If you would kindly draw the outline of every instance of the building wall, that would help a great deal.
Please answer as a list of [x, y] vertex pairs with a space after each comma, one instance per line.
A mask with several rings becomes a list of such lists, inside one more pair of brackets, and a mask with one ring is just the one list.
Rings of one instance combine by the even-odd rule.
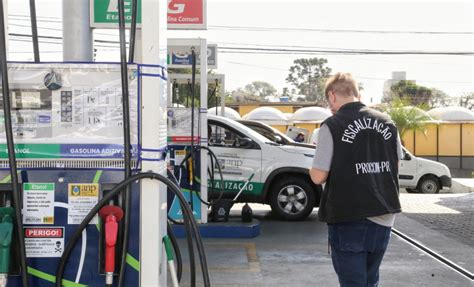
[[243, 106], [239, 106], [238, 108], [238, 111], [241, 116], [243, 116], [247, 114], [253, 110], [259, 107], [259, 105], [247, 105]]
[[285, 134], [286, 134], [288, 126], [289, 125], [270, 125], [274, 128]]
[[439, 124], [429, 124], [425, 133], [418, 131], [415, 133], [409, 130], [403, 137], [404, 146], [412, 153], [417, 156], [441, 162], [447, 165], [451, 170], [453, 177], [471, 177], [474, 171], [474, 123], [443, 123]]
[[289, 105], [287, 106], [272, 106], [272, 107], [277, 109], [284, 113], [293, 113], [294, 111], [294, 110], [293, 106]]
[[227, 106], [233, 108], [238, 111], [239, 111], [240, 115], [242, 116], [255, 109], [259, 107], [272, 107], [277, 109], [283, 112], [284, 113], [293, 113], [299, 109], [303, 107], [309, 107], [314, 106], [314, 104], [306, 102], [302, 103], [280, 103], [282, 102], [274, 103], [268, 102], [265, 102], [261, 103], [239, 104], [232, 104]]

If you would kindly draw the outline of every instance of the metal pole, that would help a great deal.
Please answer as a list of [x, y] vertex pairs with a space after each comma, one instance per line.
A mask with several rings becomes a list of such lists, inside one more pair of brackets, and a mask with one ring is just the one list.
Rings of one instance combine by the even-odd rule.
[[[141, 184], [140, 201], [140, 286], [166, 286], [167, 266], [161, 243], [167, 229], [166, 187], [154, 180], [143, 180]], [[141, 100], [141, 126], [142, 136], [141, 141], [143, 149], [149, 149], [156, 150], [166, 145], [166, 133], [167, 129], [166, 114], [166, 96], [167, 82], [157, 77], [141, 77]], [[166, 66], [167, 33], [167, 1], [142, 1], [142, 63]], [[166, 163], [162, 161], [143, 161], [141, 168], [145, 171], [155, 171], [166, 176]]]
[[63, 32], [63, 61], [93, 61], [93, 33], [90, 27], [90, 16], [89, 1], [83, 0], [62, 0]]
[[[208, 80], [207, 57], [207, 43], [206, 39], [200, 39], [200, 51], [201, 55], [200, 68], [200, 96], [201, 94], [200, 103], [200, 111], [199, 115], [200, 119], [200, 132], [201, 130], [200, 138], [208, 139], [207, 120], [207, 109], [208, 105], [207, 100]], [[200, 168], [201, 182], [207, 183], [207, 178], [208, 160], [207, 151], [201, 148], [200, 155], [200, 161], [201, 165]], [[201, 202], [201, 223], [207, 223], [207, 207]], [[208, 193], [207, 184], [201, 184], [200, 192], [203, 200], [206, 201], [208, 200]], [[207, 146], [207, 140], [200, 142], [201, 146]]]

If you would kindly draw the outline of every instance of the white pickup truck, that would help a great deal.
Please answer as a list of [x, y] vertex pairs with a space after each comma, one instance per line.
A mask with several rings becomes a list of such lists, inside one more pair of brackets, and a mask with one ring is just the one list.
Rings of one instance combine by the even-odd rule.
[[[310, 179], [309, 172], [314, 155], [314, 148], [302, 146], [277, 144], [253, 130], [233, 120], [218, 116], [208, 115], [208, 125], [212, 133], [208, 135], [210, 148], [216, 155], [221, 165], [224, 177], [224, 197], [231, 198], [236, 195], [253, 173], [254, 175], [252, 179], [239, 197], [237, 201], [270, 204], [273, 212], [282, 219], [289, 220], [301, 220], [307, 217], [319, 203], [321, 187], [314, 184]], [[220, 184], [217, 167], [213, 166], [217, 178], [214, 182], [215, 190], [209, 193], [209, 198], [218, 197]]]

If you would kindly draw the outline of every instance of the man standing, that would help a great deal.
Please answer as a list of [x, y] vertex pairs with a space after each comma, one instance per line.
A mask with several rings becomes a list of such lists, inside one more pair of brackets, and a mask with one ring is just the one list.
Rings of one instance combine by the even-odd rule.
[[310, 171], [312, 180], [317, 184], [326, 183], [321, 199], [318, 216], [320, 220], [328, 223], [329, 242], [332, 250], [332, 261], [341, 286], [378, 286], [379, 278], [379, 268], [389, 241], [391, 228], [394, 222], [395, 214], [401, 211], [398, 195], [398, 164], [402, 151], [397, 129], [388, 116], [365, 106], [361, 103], [357, 84], [350, 74], [337, 73], [326, 81], [325, 95], [333, 115], [324, 121], [319, 132], [313, 166]]

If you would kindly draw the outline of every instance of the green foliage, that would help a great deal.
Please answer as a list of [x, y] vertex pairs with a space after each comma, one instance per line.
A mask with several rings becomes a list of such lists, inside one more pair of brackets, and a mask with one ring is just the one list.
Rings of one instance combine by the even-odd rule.
[[409, 100], [405, 99], [394, 99], [391, 103], [383, 108], [384, 112], [388, 114], [394, 122], [398, 129], [401, 137], [402, 138], [408, 130], [419, 131], [426, 133], [426, 127], [427, 121], [431, 120], [431, 118], [423, 113], [427, 107], [426, 103], [425, 105], [411, 106]]
[[390, 102], [396, 99], [403, 99], [407, 101], [412, 105], [429, 104], [433, 96], [433, 90], [424, 86], [418, 85], [412, 81], [402, 80], [397, 83], [391, 86], [391, 92], [387, 96], [382, 99], [382, 102]]
[[286, 81], [294, 86], [300, 95], [305, 95], [307, 101], [314, 101], [316, 105], [326, 106], [326, 102], [324, 94], [324, 82], [330, 75], [332, 70], [325, 65], [329, 62], [323, 58], [313, 58], [307, 59], [303, 58], [294, 60], [294, 65], [290, 67], [289, 71], [290, 73], [286, 79]]
[[277, 91], [275, 87], [268, 83], [263, 81], [255, 81], [246, 85], [244, 88], [244, 92], [245, 92], [250, 95], [256, 97], [259, 101], [264, 102], [268, 101], [267, 97], [271, 97], [276, 95]]
[[467, 108], [471, 110], [474, 110], [474, 92], [470, 92], [463, 95], [459, 100], [459, 106]]
[[[190, 88], [188, 84], [178, 84], [176, 85], [172, 85], [172, 100], [173, 104], [177, 104], [182, 105], [186, 107], [190, 107], [192, 99], [191, 92]], [[219, 85], [215, 91], [213, 90], [216, 88], [216, 84], [212, 83], [208, 83], [208, 107], [210, 108], [216, 106], [216, 101], [219, 107], [221, 103], [220, 96], [220, 91], [221, 87]], [[197, 108], [200, 104], [200, 87], [197, 83], [195, 89], [195, 105]]]
[[429, 106], [432, 108], [441, 107], [445, 107], [450, 106], [450, 99], [449, 95], [444, 92], [440, 90], [435, 88], [431, 88], [432, 94], [432, 96], [429, 101]]

